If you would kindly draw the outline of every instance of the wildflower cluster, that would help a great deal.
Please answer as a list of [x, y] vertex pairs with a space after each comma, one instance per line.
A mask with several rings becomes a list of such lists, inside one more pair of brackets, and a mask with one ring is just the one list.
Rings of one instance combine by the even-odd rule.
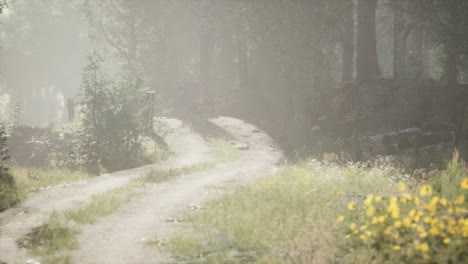
[[338, 216], [338, 221], [346, 224], [346, 238], [353, 248], [369, 249], [375, 258], [385, 261], [411, 263], [421, 262], [426, 263], [467, 263], [468, 259], [468, 205], [468, 178], [464, 178], [459, 187], [461, 194], [454, 199], [449, 199], [433, 194], [433, 189], [431, 185], [423, 185], [416, 194], [408, 193], [406, 185], [400, 182], [398, 195], [390, 197], [382, 197], [374, 195], [369, 195], [363, 201], [357, 202], [353, 201], [348, 204], [349, 216]]

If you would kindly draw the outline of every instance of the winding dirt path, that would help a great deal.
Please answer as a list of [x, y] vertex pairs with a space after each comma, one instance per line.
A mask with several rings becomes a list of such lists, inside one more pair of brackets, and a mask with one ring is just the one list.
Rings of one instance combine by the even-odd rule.
[[271, 172], [281, 157], [281, 153], [273, 148], [271, 138], [251, 125], [237, 119], [221, 117], [211, 121], [234, 136], [236, 141], [248, 145], [249, 149], [242, 152], [240, 159], [229, 163], [220, 165], [210, 170], [182, 176], [176, 179], [147, 189], [139, 199], [135, 199], [119, 211], [107, 217], [100, 218], [94, 225], [85, 226], [79, 238], [80, 249], [71, 253], [73, 262], [83, 264], [120, 264], [131, 264], [162, 263], [169, 259], [156, 249], [145, 244], [144, 239], [155, 237], [164, 238], [178, 226], [165, 220], [187, 210], [188, 205], [202, 203], [218, 194], [213, 187], [234, 181], [246, 182]]
[[0, 263], [17, 264], [24, 264], [29, 259], [26, 250], [17, 247], [16, 241], [24, 236], [33, 228], [39, 226], [47, 220], [49, 215], [54, 211], [61, 211], [75, 207], [79, 203], [87, 203], [91, 201], [93, 195], [99, 194], [127, 184], [130, 180], [134, 179], [156, 168], [162, 169], [169, 168], [178, 168], [203, 162], [209, 161], [208, 150], [208, 146], [201, 136], [193, 132], [188, 128], [183, 126], [181, 121], [173, 119], [165, 119], [164, 121], [174, 132], [167, 136], [166, 140], [170, 148], [176, 155], [161, 165], [151, 165], [119, 172], [103, 175], [90, 180], [74, 183], [65, 187], [54, 187], [41, 192], [28, 200], [19, 206], [8, 210], [0, 214]]

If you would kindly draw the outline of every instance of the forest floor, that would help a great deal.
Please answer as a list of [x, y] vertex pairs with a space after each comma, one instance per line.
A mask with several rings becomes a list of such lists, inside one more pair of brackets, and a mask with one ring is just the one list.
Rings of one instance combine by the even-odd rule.
[[[257, 177], [270, 173], [281, 157], [281, 153], [274, 148], [271, 138], [254, 127], [239, 120], [224, 117], [211, 120], [214, 124], [227, 131], [237, 143], [246, 146], [236, 160], [221, 163], [201, 169], [189, 170], [177, 177], [173, 177], [162, 183], [145, 185], [139, 188], [138, 196], [131, 198], [128, 202], [108, 215], [82, 226], [77, 238], [78, 246], [63, 262], [82, 263], [159, 263], [168, 260], [164, 253], [148, 245], [148, 241], [157, 237], [164, 239], [179, 227], [177, 217], [181, 213], [198, 208], [204, 202], [220, 193], [219, 187], [228, 183], [252, 181]], [[31, 262], [35, 263], [27, 250], [19, 248], [17, 243], [35, 228], [46, 222], [54, 212], [62, 213], [87, 204], [93, 204], [97, 196], [123, 187], [154, 170], [164, 170], [182, 168], [199, 164], [214, 164], [214, 160], [209, 154], [209, 144], [199, 135], [177, 120], [168, 119], [167, 123], [173, 131], [166, 139], [169, 146], [174, 153], [174, 157], [159, 165], [154, 165], [103, 175], [97, 178], [65, 186], [55, 187], [45, 190], [18, 206], [0, 214], [0, 263], [4, 262], [10, 264]]]

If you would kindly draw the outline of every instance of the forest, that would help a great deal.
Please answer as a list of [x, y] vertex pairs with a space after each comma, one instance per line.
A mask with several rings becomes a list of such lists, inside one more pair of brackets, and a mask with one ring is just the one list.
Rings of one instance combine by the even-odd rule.
[[0, 264], [143, 263], [468, 263], [468, 13], [468, 0], [0, 0]]

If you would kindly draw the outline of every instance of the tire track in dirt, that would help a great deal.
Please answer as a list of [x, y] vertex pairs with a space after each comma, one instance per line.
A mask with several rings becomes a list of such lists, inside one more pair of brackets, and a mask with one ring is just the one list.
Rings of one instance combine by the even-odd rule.
[[164, 119], [163, 121], [175, 133], [170, 133], [166, 138], [169, 148], [174, 152], [175, 156], [159, 165], [150, 165], [137, 168], [103, 175], [90, 180], [74, 183], [63, 188], [53, 187], [37, 194], [20, 205], [10, 209], [0, 214], [0, 263], [4, 262], [10, 264], [24, 264], [29, 258], [25, 249], [18, 248], [16, 241], [26, 235], [29, 231], [45, 222], [53, 211], [63, 211], [74, 207], [78, 204], [90, 202], [93, 196], [122, 186], [152, 170], [157, 169], [179, 168], [199, 163], [206, 162], [211, 160], [208, 155], [208, 146], [202, 137], [183, 125], [181, 121], [174, 119]]
[[274, 149], [271, 138], [254, 127], [240, 120], [222, 117], [211, 121], [226, 130], [233, 135], [236, 141], [247, 145], [248, 149], [242, 152], [241, 156], [238, 160], [225, 164], [218, 165], [213, 169], [182, 176], [168, 182], [147, 189], [140, 198], [133, 201], [114, 214], [100, 219], [93, 225], [85, 226], [79, 237], [80, 249], [72, 252], [73, 263], [88, 264], [111, 264], [134, 264], [159, 263], [167, 261], [167, 257], [156, 249], [145, 244], [144, 239], [155, 237], [164, 238], [176, 229], [177, 225], [166, 220], [186, 210], [188, 205], [203, 203], [219, 194], [215, 189], [210, 187], [222, 185], [232, 181], [243, 182], [251, 181], [272, 171], [282, 156], [280, 152]]

